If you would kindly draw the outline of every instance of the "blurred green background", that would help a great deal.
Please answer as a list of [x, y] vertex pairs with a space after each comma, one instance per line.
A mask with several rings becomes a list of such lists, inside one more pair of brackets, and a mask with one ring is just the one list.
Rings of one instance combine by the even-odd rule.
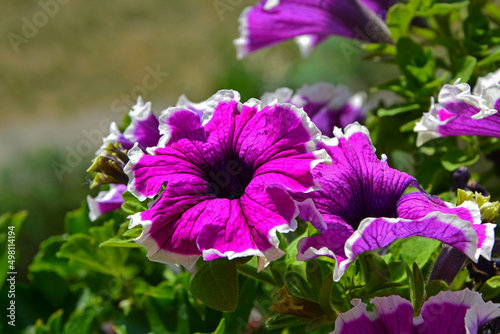
[[[193, 0], [110, 1], [82, 0], [7, 0], [2, 2], [0, 14], [0, 30], [3, 36], [0, 43], [0, 161], [0, 214], [26, 209], [29, 215], [20, 235], [17, 247], [19, 280], [26, 280], [27, 268], [38, 248], [39, 243], [50, 235], [62, 233], [65, 212], [77, 208], [89, 192], [89, 181], [85, 172], [102, 137], [107, 135], [109, 121], [119, 121], [140, 91], [146, 101], [151, 101], [156, 114], [174, 104], [182, 93], [195, 102], [206, 99], [220, 89], [227, 88], [238, 90], [244, 101], [283, 86], [294, 88], [320, 81], [345, 84], [353, 91], [365, 90], [396, 75], [393, 67], [379, 63], [360, 63], [361, 51], [355, 42], [335, 37], [322, 44], [307, 60], [301, 57], [297, 48], [292, 41], [256, 53], [241, 61], [237, 60], [232, 40], [239, 36], [237, 18], [243, 9], [257, 1]], [[151, 89], [144, 89], [144, 81], [150, 70], [163, 72], [160, 83]]]

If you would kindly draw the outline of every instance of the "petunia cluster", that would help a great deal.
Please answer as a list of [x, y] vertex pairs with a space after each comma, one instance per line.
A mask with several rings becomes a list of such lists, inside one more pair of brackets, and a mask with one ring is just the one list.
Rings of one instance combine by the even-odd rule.
[[[340, 120], [347, 109], [347, 119], [359, 118], [362, 97], [351, 98], [348, 91], [326, 84], [318, 84], [311, 87], [305, 86], [294, 95], [286, 88], [263, 95], [263, 102], [253, 99], [243, 104], [235, 91], [220, 91], [204, 102], [194, 103], [182, 96], [176, 106], [163, 111], [158, 120], [152, 113], [149, 105], [140, 100], [130, 113], [131, 123], [122, 135], [114, 124], [101, 149], [113, 142], [127, 150], [127, 163], [124, 169], [128, 179], [127, 189], [140, 200], [153, 199], [147, 210], [131, 215], [130, 229], [142, 225], [142, 234], [135, 241], [145, 247], [151, 260], [192, 267], [200, 256], [207, 261], [223, 257], [230, 259], [258, 255], [261, 269], [284, 254], [280, 248], [277, 233], [289, 233], [297, 228], [297, 217], [310, 222], [318, 231], [317, 235], [304, 238], [298, 242], [298, 260], [305, 260], [320, 256], [335, 258], [334, 280], [339, 280], [349, 265], [360, 253], [384, 247], [398, 239], [416, 236], [437, 239], [457, 249], [476, 262], [481, 255], [489, 260], [493, 244], [494, 224], [481, 222], [481, 211], [474, 201], [465, 201], [457, 207], [423, 191], [414, 177], [389, 167], [384, 155], [378, 160], [367, 128], [356, 122], [333, 130], [333, 138], [326, 136], [328, 130], [320, 131], [317, 126], [332, 126], [332, 122], [322, 123], [316, 115], [336, 115]], [[118, 208], [123, 202], [124, 185], [118, 183], [89, 201], [93, 220], [101, 213]]]
[[[221, 90], [204, 102], [194, 103], [182, 95], [175, 107], [164, 110], [158, 118], [152, 113], [150, 104], [139, 100], [129, 113], [130, 123], [122, 133], [113, 122], [96, 159], [107, 159], [122, 167], [127, 182], [108, 182], [111, 188], [88, 200], [91, 219], [120, 207], [123, 202], [122, 194], [127, 190], [141, 201], [150, 199], [147, 210], [130, 215], [129, 228], [142, 227], [142, 233], [134, 240], [146, 249], [149, 260], [191, 268], [200, 257], [207, 261], [255, 256], [259, 257], [259, 271], [286, 253], [281, 249], [278, 234], [294, 232], [299, 221], [310, 222], [318, 233], [298, 240], [297, 259], [305, 261], [322, 255], [336, 260], [332, 279], [339, 281], [348, 267], [361, 253], [386, 247], [396, 240], [416, 236], [439, 240], [477, 262], [481, 256], [490, 259], [494, 241], [494, 225], [481, 217], [482, 211], [474, 199], [464, 198], [455, 206], [425, 192], [413, 176], [389, 167], [386, 156], [377, 157], [368, 129], [357, 122], [363, 115], [363, 94], [352, 95], [344, 88], [322, 83], [301, 88], [295, 93], [286, 87], [264, 95], [261, 101], [253, 98], [243, 104], [237, 91]], [[459, 328], [476, 328], [498, 315], [498, 306], [486, 303], [475, 293], [464, 291], [457, 293], [442, 293], [425, 302], [420, 317], [414, 318], [411, 303], [398, 296], [373, 298], [374, 311], [367, 311], [366, 305], [358, 301], [354, 308], [337, 318], [335, 333], [361, 333], [380, 330], [392, 324], [391, 317], [402, 319], [396, 332], [428, 331], [441, 324]], [[436, 305], [464, 313], [463, 317], [435, 319], [431, 315]], [[465, 319], [465, 323], [456, 324], [456, 319]]]

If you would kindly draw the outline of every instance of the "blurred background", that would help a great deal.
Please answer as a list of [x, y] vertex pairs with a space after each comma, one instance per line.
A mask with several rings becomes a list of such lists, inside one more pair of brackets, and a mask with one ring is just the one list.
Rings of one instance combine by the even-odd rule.
[[198, 0], [103, 1], [89, 0], [4, 0], [1, 6], [0, 30], [3, 36], [0, 43], [0, 182], [0, 214], [25, 210], [30, 213], [17, 242], [18, 280], [26, 280], [27, 267], [38, 250], [39, 243], [50, 235], [62, 233], [65, 212], [78, 208], [89, 192], [89, 180], [85, 172], [102, 140], [107, 135], [110, 121], [119, 122], [140, 94], [147, 101], [151, 101], [156, 114], [173, 105], [182, 93], [195, 103], [206, 99], [220, 89], [228, 88], [240, 91], [243, 101], [283, 86], [297, 89], [303, 85], [323, 81], [346, 84], [353, 92], [367, 89], [395, 76], [395, 70], [389, 65], [360, 62], [361, 51], [355, 42], [337, 38], [330, 39], [304, 60], [292, 41], [258, 52], [238, 61], [232, 41], [239, 36], [237, 20], [242, 10], [258, 1]]

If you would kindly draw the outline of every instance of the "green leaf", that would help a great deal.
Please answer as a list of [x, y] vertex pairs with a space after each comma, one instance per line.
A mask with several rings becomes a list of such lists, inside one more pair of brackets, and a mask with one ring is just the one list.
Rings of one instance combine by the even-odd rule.
[[310, 286], [313, 293], [316, 298], [319, 296], [321, 287], [322, 287], [323, 281], [323, 277], [321, 267], [318, 260], [314, 259], [312, 259], [307, 261], [306, 267], [306, 271], [307, 281]]
[[409, 281], [410, 292], [410, 296], [414, 311], [414, 316], [418, 316], [420, 314], [420, 310], [424, 300], [425, 284], [424, 279], [418, 266], [414, 261], [413, 266], [413, 270], [409, 267], [407, 263], [405, 263], [405, 267]]
[[99, 272], [103, 274], [119, 277], [123, 266], [128, 255], [128, 249], [121, 248], [99, 247], [100, 243], [111, 238], [114, 234], [113, 221], [108, 221], [103, 226], [91, 228], [89, 231], [91, 235], [80, 234], [75, 234], [69, 237], [68, 241], [63, 245], [57, 255], [58, 257], [67, 258], [73, 263], [78, 264], [87, 269]]
[[76, 333], [83, 334], [89, 334], [94, 332], [92, 328], [97, 315], [98, 310], [100, 306], [101, 300], [95, 297], [90, 299], [85, 306], [81, 308], [74, 311], [70, 316], [68, 320], [65, 324], [63, 334], [72, 334]]
[[390, 246], [389, 252], [393, 257], [392, 261], [401, 261], [407, 263], [411, 263], [416, 262], [419, 267], [423, 268], [434, 262], [438, 255], [442, 244], [437, 240], [420, 237], [411, 237], [404, 239], [397, 240]]
[[461, 82], [468, 82], [474, 72], [477, 63], [477, 59], [472, 56], [468, 55], [461, 59], [461, 60], [459, 64], [459, 67], [454, 76], [450, 81], [450, 83], [454, 83], [459, 79], [461, 79]]
[[287, 315], [279, 314], [275, 316], [270, 318], [266, 323], [266, 327], [269, 329], [278, 329], [295, 326], [298, 325], [308, 322], [308, 319], [305, 319], [296, 317], [289, 315]]
[[500, 24], [500, 9], [496, 3], [492, 2], [486, 2], [483, 8], [487, 16], [488, 16], [494, 20], [497, 24]]
[[122, 207], [123, 211], [129, 215], [133, 215], [133, 214], [147, 210], [147, 203], [151, 200], [147, 199], [142, 202], [137, 199], [133, 194], [128, 191], [127, 191], [122, 194], [122, 197], [124, 201], [122, 205]]
[[62, 333], [62, 320], [63, 310], [61, 309], [52, 314], [45, 325], [41, 319], [38, 320], [30, 331], [30, 333], [39, 334], [47, 334], [58, 333], [56, 334]]
[[308, 332], [313, 332], [318, 330], [324, 325], [326, 321], [325, 317], [322, 317], [314, 319], [307, 324], [305, 328], [305, 331]]
[[457, 169], [462, 166], [466, 166], [471, 165], [478, 161], [480, 156], [478, 152], [468, 153], [463, 151], [459, 149], [452, 149], [446, 153], [442, 158], [441, 162], [443, 167], [447, 170], [451, 172], [455, 171]]
[[[137, 226], [132, 229], [127, 229], [128, 223], [123, 223], [118, 232], [118, 235], [105, 241], [100, 244], [100, 247], [123, 247], [138, 248], [143, 247], [139, 245], [133, 240], [141, 235], [143, 230], [142, 226]], [[125, 232], [122, 231], [125, 230]]]
[[49, 329], [49, 333], [61, 333], [62, 329], [62, 319], [63, 311], [64, 310], [60, 309], [59, 310], [52, 314], [47, 321], [47, 328]]
[[479, 290], [480, 293], [482, 293], [482, 298], [487, 301], [492, 299], [500, 295], [500, 276], [496, 276], [489, 279], [483, 284]]
[[238, 304], [238, 277], [235, 263], [224, 258], [206, 262], [198, 271], [194, 276], [190, 282], [189, 289], [194, 296], [209, 306], [220, 311], [234, 311]]
[[395, 55], [396, 53], [396, 49], [394, 45], [388, 44], [370, 43], [372, 44], [364, 44], [363, 46], [364, 50], [368, 51], [369, 52], [378, 52], [385, 55]]
[[246, 328], [248, 318], [249, 320], [250, 313], [253, 307], [256, 297], [259, 285], [259, 282], [249, 278], [245, 278], [240, 290], [239, 301], [238, 305], [234, 312], [228, 312], [224, 313], [224, 318], [226, 321], [225, 323], [227, 328], [230, 328], [239, 333], [239, 332], [243, 333]]
[[391, 7], [388, 11], [386, 21], [391, 34], [394, 41], [397, 42], [400, 38], [408, 36], [410, 24], [414, 17], [415, 11], [412, 7], [406, 4], [399, 3]]
[[426, 287], [426, 297], [427, 299], [438, 294], [439, 292], [444, 291], [448, 291], [449, 287], [447, 283], [441, 280], [434, 280], [430, 282], [429, 282]]
[[411, 163], [412, 159], [411, 154], [407, 152], [400, 150], [396, 149], [391, 152], [390, 158], [392, 163], [392, 167], [400, 171], [405, 172], [411, 175], [413, 175], [415, 171], [414, 165]]
[[416, 16], [423, 17], [428, 17], [438, 15], [445, 15], [453, 13], [461, 9], [466, 7], [469, 3], [469, 1], [461, 1], [463, 2], [443, 3], [435, 3], [429, 8], [422, 9], [417, 11]]
[[141, 248], [141, 246], [134, 242], [133, 239], [128, 240], [124, 240], [117, 237], [113, 237], [115, 238], [108, 239], [107, 241], [103, 242], [98, 246], [101, 247], [115, 247], [134, 248]]
[[311, 288], [305, 279], [299, 274], [295, 272], [287, 272], [285, 276], [285, 284], [289, 289], [292, 295], [313, 301], [317, 301], [317, 299]]
[[202, 333], [198, 332], [194, 334], [225, 334], [226, 332], [226, 319], [224, 318], [222, 318], [218, 326], [214, 332], [210, 333]]
[[357, 260], [361, 263], [366, 280], [366, 284], [363, 290], [363, 293], [371, 293], [375, 291], [386, 283], [391, 279], [391, 271], [389, 265], [377, 254], [373, 252], [366, 252], [358, 256]]
[[406, 104], [401, 104], [393, 105], [387, 109], [383, 108], [382, 108], [377, 111], [377, 115], [380, 117], [392, 116], [396, 115], [410, 111], [417, 110], [421, 108], [421, 104], [411, 103], [404, 103]]
[[58, 236], [52, 236], [45, 240], [40, 245], [40, 249], [29, 268], [29, 272], [33, 274], [42, 271], [49, 272], [54, 272], [67, 280], [78, 277], [77, 271], [81, 269], [77, 266], [71, 265], [67, 259], [55, 256], [62, 246], [68, 239], [68, 235], [60, 235]]
[[[300, 240], [304, 237], [308, 236], [309, 228], [310, 227], [312, 227], [312, 224], [308, 223], [308, 228], [305, 232], [290, 243], [286, 249], [286, 253], [284, 257], [283, 258], [285, 265], [286, 263], [286, 268], [276, 267], [277, 266], [273, 267], [279, 270], [283, 268], [282, 272], [287, 270], [293, 266], [299, 265], [302, 266], [303, 262], [297, 260], [298, 249], [297, 245]], [[276, 262], [278, 264], [280, 260], [277, 261], [273, 261], [272, 264]]]
[[433, 54], [431, 50], [425, 50], [418, 44], [408, 38], [400, 38], [397, 44], [397, 51], [396, 60], [399, 68], [406, 78], [409, 86], [421, 87], [427, 83], [432, 82], [435, 78], [435, 73], [436, 63]]
[[484, 67], [489, 65], [498, 61], [500, 61], [500, 49], [498, 49], [496, 50], [485, 58], [478, 62], [477, 65], [479, 67]]
[[[332, 304], [332, 300], [331, 296], [332, 292], [332, 288], [334, 284], [333, 279], [333, 275], [328, 275], [324, 280], [323, 282], [320, 290], [318, 302], [322, 309], [326, 314], [333, 314], [335, 313], [334, 308]], [[336, 294], [336, 296], [342, 295], [340, 294]]]
[[401, 126], [399, 130], [403, 133], [408, 132], [413, 132], [413, 128], [414, 129], [417, 122], [418, 122], [418, 118], [417, 120], [413, 120], [406, 123], [402, 125]]
[[149, 297], [153, 298], [175, 300], [175, 290], [172, 284], [168, 281], [164, 281], [156, 286], [140, 284], [134, 288], [134, 293], [143, 299], [145, 299]]
[[83, 201], [80, 208], [69, 212], [65, 216], [64, 221], [65, 229], [66, 233], [71, 234], [69, 235], [80, 233], [84, 234], [88, 234], [88, 230], [93, 225], [89, 218], [89, 210], [86, 202]]

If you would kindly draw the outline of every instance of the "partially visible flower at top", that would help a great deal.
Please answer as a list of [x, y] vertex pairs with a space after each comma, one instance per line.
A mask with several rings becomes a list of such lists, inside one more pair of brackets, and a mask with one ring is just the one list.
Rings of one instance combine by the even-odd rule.
[[259, 259], [261, 269], [269, 262], [282, 256], [276, 232], [286, 233], [295, 229], [298, 209], [288, 192], [307, 192], [317, 189], [318, 185], [312, 176], [311, 169], [320, 162], [330, 160], [325, 150], [315, 150], [321, 134], [303, 111], [289, 104], [278, 104], [261, 108], [261, 102], [253, 98], [244, 104], [239, 102], [240, 96], [236, 91], [220, 91], [209, 99], [198, 106], [204, 109], [202, 115], [188, 107], [176, 107], [167, 109], [160, 117], [160, 131], [163, 136], [158, 147], [148, 149], [146, 155], [137, 145], [128, 153], [130, 160], [125, 169], [130, 179], [128, 190], [141, 200], [150, 197], [158, 196], [148, 210], [136, 214], [131, 217], [130, 229], [141, 224], [144, 232], [135, 241], [147, 249], [149, 258], [154, 261], [192, 267], [200, 255], [207, 261], [223, 257], [230, 259], [256, 255]]
[[466, 83], [459, 83], [459, 79], [454, 85], [445, 85], [440, 91], [437, 105], [432, 98], [430, 111], [423, 114], [422, 118], [415, 126], [414, 131], [418, 133], [417, 144], [419, 146], [430, 140], [441, 137], [451, 136], [472, 135], [494, 137], [500, 138], [500, 90], [500, 70], [479, 78], [471, 94], [471, 87]]
[[386, 297], [375, 297], [370, 302], [375, 305], [373, 311], [367, 311], [367, 304], [363, 303], [358, 299], [354, 300], [355, 307], [344, 313], [339, 314], [335, 324], [335, 330], [330, 334], [355, 334], [378, 333], [412, 333], [431, 334], [442, 333], [465, 334], [478, 333], [478, 329], [490, 321], [500, 316], [500, 304], [495, 304], [490, 301], [486, 303], [477, 292], [467, 289], [459, 291], [443, 291], [424, 302], [419, 316], [413, 317], [414, 311], [411, 302], [397, 295], [393, 295]]
[[88, 171], [96, 172], [92, 187], [102, 184], [110, 184], [110, 190], [101, 191], [96, 198], [86, 197], [90, 210], [89, 218], [93, 221], [103, 214], [120, 208], [123, 202], [122, 195], [126, 190], [126, 186], [128, 178], [123, 169], [128, 160], [126, 152], [133, 147], [135, 143], [144, 151], [149, 147], [157, 146], [161, 136], [158, 127], [159, 123], [158, 118], [152, 111], [150, 102], [144, 103], [141, 97], [138, 97], [136, 105], [133, 106], [129, 113], [130, 119], [130, 123], [122, 134], [115, 122], [110, 125], [110, 132], [108, 136], [103, 139], [103, 144], [96, 153], [97, 155]]
[[[325, 148], [332, 158], [332, 165], [319, 164], [312, 172], [322, 188], [318, 191], [293, 196], [300, 201], [300, 218], [313, 224], [321, 234], [301, 239], [298, 244], [299, 253], [297, 259], [304, 260], [323, 255], [336, 259], [334, 279], [339, 280], [350, 263], [362, 252], [376, 249], [387, 246], [395, 240], [412, 236], [419, 236], [436, 239], [448, 244], [461, 251], [476, 262], [481, 255], [489, 259], [494, 241], [494, 224], [481, 224], [481, 214], [477, 204], [468, 200], [458, 207], [429, 195], [422, 190], [414, 177], [389, 167], [384, 154], [381, 162], [376, 156], [369, 135], [368, 129], [356, 123], [346, 127], [343, 134], [337, 127], [334, 131], [334, 139], [324, 137], [318, 148]], [[403, 194], [410, 185], [418, 188], [417, 192]]]
[[293, 95], [293, 91], [288, 88], [280, 88], [272, 93], [265, 93], [261, 98], [264, 105], [270, 105], [275, 101], [279, 103], [290, 103], [304, 110], [319, 129], [324, 136], [332, 137], [334, 126], [344, 128], [348, 125], [354, 122], [363, 122], [366, 114], [366, 94], [362, 92], [352, 94], [347, 87], [342, 85], [334, 86], [333, 84], [325, 82], [321, 82], [310, 86], [306, 84]]
[[302, 53], [306, 55], [318, 44], [330, 36], [335, 35], [371, 42], [384, 43], [392, 43], [389, 31], [383, 20], [389, 8], [399, 0], [261, 0], [256, 6], [245, 8], [240, 17], [240, 37], [234, 41], [238, 54], [238, 58], [242, 58], [259, 49], [271, 46], [292, 38], [296, 38]]

